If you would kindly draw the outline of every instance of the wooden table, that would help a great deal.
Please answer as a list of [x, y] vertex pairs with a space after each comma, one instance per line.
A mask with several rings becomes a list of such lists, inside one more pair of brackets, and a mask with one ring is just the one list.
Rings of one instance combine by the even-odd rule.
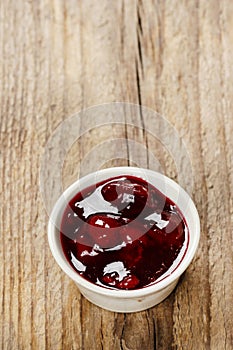
[[[0, 34], [1, 182], [1, 259], [0, 270], [1, 324], [0, 328], [1, 350], [46, 349], [133, 349], [199, 349], [221, 350], [233, 348], [233, 254], [232, 250], [233, 146], [233, 2], [212, 0], [125, 1], [25, 0], [1, 0], [0, 5]], [[164, 302], [146, 311], [129, 314], [119, 314], [100, 309], [83, 298], [73, 282], [65, 276], [53, 259], [47, 243], [47, 227], [48, 217], [46, 205], [57, 190], [57, 181], [50, 182], [50, 172], [61, 157], [59, 142], [51, 147], [58, 150], [54, 158], [47, 160], [48, 167], [43, 168], [43, 181], [48, 178], [49, 190], [45, 203], [39, 180], [42, 159], [47, 144], [58, 126], [67, 121], [71, 115], [92, 106], [117, 101], [124, 101], [143, 105], [161, 114], [184, 143], [190, 162], [189, 169], [182, 167], [183, 160], [178, 164], [176, 143], [171, 150], [149, 131], [155, 127], [156, 118], [126, 116], [125, 124], [112, 124], [111, 116], [106, 118], [106, 125], [99, 125], [81, 135], [66, 153], [65, 161], [61, 169], [64, 189], [77, 178], [80, 173], [111, 166], [126, 165], [144, 166], [153, 169], [159, 164], [164, 173], [176, 180], [182, 175], [192, 180], [191, 194], [200, 214], [201, 222], [201, 239], [197, 254], [175, 290]], [[122, 149], [116, 146], [120, 138], [122, 143]], [[166, 135], [166, 130], [161, 129], [161, 135]], [[135, 151], [135, 145], [139, 145], [139, 152]]]

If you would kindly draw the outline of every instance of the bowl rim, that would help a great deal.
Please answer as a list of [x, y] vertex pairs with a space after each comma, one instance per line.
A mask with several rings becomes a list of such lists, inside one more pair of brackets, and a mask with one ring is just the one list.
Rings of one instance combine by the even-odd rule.
[[[72, 183], [61, 195], [56, 202], [50, 215], [48, 223], [48, 240], [51, 252], [55, 260], [62, 270], [79, 286], [101, 295], [118, 298], [123, 298], [142, 297], [162, 290], [177, 280], [187, 268], [190, 264], [197, 250], [200, 238], [200, 219], [196, 207], [188, 193], [177, 183], [165, 175], [153, 170], [143, 168], [127, 166], [123, 166], [119, 167], [112, 167], [95, 171], [84, 176]], [[129, 290], [116, 290], [105, 288], [87, 280], [74, 270], [66, 258], [61, 247], [60, 234], [57, 229], [57, 224], [61, 219], [61, 213], [63, 213], [68, 200], [70, 200], [77, 192], [77, 187], [82, 190], [90, 185], [94, 184], [97, 176], [102, 177], [96, 182], [112, 177], [120, 175], [132, 175], [142, 177], [142, 172], [153, 178], [165, 181], [166, 189], [172, 189], [176, 191], [184, 198], [188, 201], [190, 211], [193, 224], [192, 231], [189, 225], [190, 223], [186, 216], [184, 216], [187, 221], [189, 231], [189, 235], [193, 235], [194, 238], [191, 246], [190, 240], [186, 251], [182, 259], [173, 271], [163, 279], [148, 286], [139, 289]], [[165, 191], [157, 187], [159, 191], [163, 193], [169, 198], [169, 191], [165, 193]], [[59, 239], [56, 238], [59, 233]], [[155, 187], [157, 186], [152, 183]]]

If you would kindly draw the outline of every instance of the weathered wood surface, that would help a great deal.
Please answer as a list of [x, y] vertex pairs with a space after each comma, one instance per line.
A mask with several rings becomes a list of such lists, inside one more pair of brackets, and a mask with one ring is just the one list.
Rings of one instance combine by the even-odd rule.
[[[158, 349], [231, 350], [233, 346], [233, 254], [232, 250], [233, 146], [233, 2], [213, 0], [124, 1], [32, 0], [0, 0], [0, 46], [1, 176], [0, 184], [1, 194], [0, 216], [1, 238], [0, 289], [1, 307], [0, 336], [1, 349], [64, 349]], [[190, 157], [193, 182], [192, 195], [201, 216], [201, 240], [197, 255], [176, 289], [164, 302], [148, 311], [127, 315], [108, 312], [91, 304], [82, 297], [73, 282], [68, 279], [54, 262], [47, 244], [46, 228], [48, 219], [39, 186], [39, 170], [46, 143], [58, 125], [70, 116], [84, 108], [113, 101], [125, 101], [141, 104], [159, 112], [175, 127], [185, 144]], [[107, 125], [91, 130], [73, 145], [67, 154], [63, 168], [63, 182], [65, 187], [78, 177], [82, 161], [86, 171], [112, 165], [138, 164], [154, 168], [154, 155], [166, 174], [176, 179], [178, 175], [173, 157], [149, 132], [154, 120], [141, 118], [136, 121], [127, 116], [127, 123], [140, 124], [144, 131], [139, 128]], [[100, 153], [87, 154], [103, 143], [114, 138], [123, 138], [122, 144], [133, 139], [117, 158], [112, 157], [113, 144], [105, 143], [106, 161], [100, 165]], [[141, 152], [134, 152], [135, 141], [144, 146]]]

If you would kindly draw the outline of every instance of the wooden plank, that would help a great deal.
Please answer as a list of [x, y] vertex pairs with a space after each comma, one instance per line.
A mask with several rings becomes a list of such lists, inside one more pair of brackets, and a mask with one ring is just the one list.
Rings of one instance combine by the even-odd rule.
[[[1, 310], [0, 335], [2, 349], [172, 349], [233, 349], [232, 284], [233, 171], [233, 144], [232, 93], [233, 61], [231, 49], [233, 42], [232, 4], [228, 1], [162, 1], [158, 0], [132, 1], [66, 1], [8, 1], [0, 1], [0, 54], [2, 58], [0, 65], [0, 139], [1, 143], [0, 174], [0, 228], [1, 232], [0, 297]], [[184, 182], [198, 207], [201, 219], [201, 240], [197, 255], [175, 290], [163, 303], [149, 310], [133, 314], [119, 314], [100, 309], [83, 298], [74, 283], [66, 277], [55, 263], [48, 248], [46, 230], [49, 209], [59, 193], [79, 176], [101, 168], [119, 165], [136, 165], [160, 170], [171, 177]], [[48, 181], [45, 193], [40, 193], [39, 174], [46, 143], [59, 125], [62, 131], [53, 146], [55, 159], [48, 159], [44, 174]], [[141, 110], [136, 112], [133, 104], [121, 118], [107, 112], [103, 103], [126, 101], [135, 104], [141, 104], [151, 109], [151, 113]], [[73, 129], [67, 123], [74, 114], [94, 105], [101, 105], [93, 115], [90, 109], [89, 118], [80, 113]], [[61, 172], [62, 183], [52, 172], [51, 164], [59, 165], [66, 150]], [[185, 145], [181, 156], [181, 142], [176, 142], [178, 134]], [[65, 126], [70, 130], [65, 138]], [[157, 111], [162, 118], [152, 112]]]

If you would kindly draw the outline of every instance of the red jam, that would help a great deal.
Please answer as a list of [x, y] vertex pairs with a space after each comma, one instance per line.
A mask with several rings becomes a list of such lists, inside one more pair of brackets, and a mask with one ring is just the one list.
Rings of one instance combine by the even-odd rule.
[[185, 253], [188, 242], [188, 229], [184, 218], [178, 207], [153, 186], [140, 178], [128, 175], [111, 178], [84, 189], [73, 198], [66, 207], [61, 224], [61, 241], [64, 253], [70, 264], [81, 276], [94, 283], [110, 289], [138, 289], [149, 285], [162, 278], [178, 265]]

